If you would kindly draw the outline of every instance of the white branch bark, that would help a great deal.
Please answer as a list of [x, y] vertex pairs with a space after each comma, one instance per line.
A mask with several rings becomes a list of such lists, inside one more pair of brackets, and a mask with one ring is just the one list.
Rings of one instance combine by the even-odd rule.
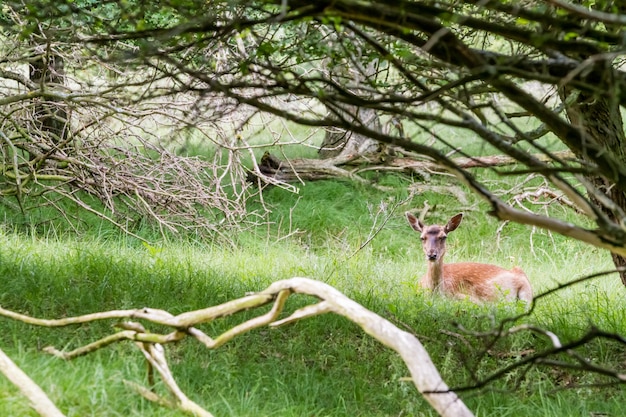
[[[39, 319], [19, 314], [0, 308], [0, 315], [34, 325], [53, 327], [81, 324], [104, 319], [141, 319], [155, 324], [173, 327], [173, 331], [168, 334], [153, 333], [137, 323], [124, 323], [120, 326], [123, 330], [69, 352], [62, 352], [50, 346], [45, 351], [67, 360], [89, 353], [114, 343], [126, 340], [135, 341], [153, 367], [159, 372], [171, 394], [176, 398], [177, 407], [193, 415], [211, 416], [187, 397], [177, 386], [166, 362], [161, 346], [178, 341], [187, 336], [193, 337], [208, 348], [215, 349], [239, 335], [266, 325], [274, 327], [311, 317], [331, 312], [342, 316], [357, 324], [368, 334], [398, 353], [407, 365], [413, 382], [419, 392], [442, 417], [469, 417], [474, 415], [456, 394], [449, 390], [424, 347], [415, 336], [398, 328], [393, 324], [352, 300], [328, 284], [302, 277], [296, 277], [273, 283], [263, 291], [218, 305], [174, 316], [165, 311], [147, 308], [135, 310], [117, 310], [55, 320]], [[240, 311], [253, 309], [273, 302], [273, 307], [266, 313], [243, 322], [214, 338], [193, 327]], [[278, 319], [288, 298], [293, 292], [317, 297], [320, 302], [303, 307], [284, 319]], [[170, 404], [156, 396], [145, 395], [146, 391], [142, 395], [163, 404]]]
[[[460, 417], [473, 416], [473, 414], [456, 394], [449, 390], [424, 347], [415, 336], [398, 328], [394, 324], [372, 312], [349, 298], [331, 286], [321, 282], [305, 278], [296, 277], [274, 283], [261, 293], [272, 294], [287, 289], [297, 293], [312, 295], [324, 300], [323, 305], [319, 310], [323, 313], [331, 311], [343, 316], [357, 324], [368, 334], [395, 351], [401, 356], [408, 368], [413, 382], [418, 390], [437, 412], [441, 416]], [[311, 316], [310, 306], [307, 306], [303, 317]], [[297, 311], [292, 315], [298, 317], [301, 313]]]
[[43, 390], [24, 372], [0, 349], [0, 373], [4, 374], [11, 383], [15, 385], [30, 402], [32, 408], [42, 417], [65, 417], [64, 415], [49, 398]]

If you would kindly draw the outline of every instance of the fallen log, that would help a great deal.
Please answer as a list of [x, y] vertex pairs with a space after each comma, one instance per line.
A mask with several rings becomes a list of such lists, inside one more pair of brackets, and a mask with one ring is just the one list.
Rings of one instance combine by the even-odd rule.
[[[398, 157], [386, 155], [377, 155], [370, 157], [344, 157], [321, 159], [287, 159], [283, 160], [265, 151], [258, 165], [258, 170], [248, 172], [248, 181], [263, 184], [277, 182], [288, 183], [343, 178], [347, 178], [361, 182], [370, 183], [358, 175], [359, 173], [372, 170], [381, 171], [397, 171], [429, 178], [430, 173], [440, 173], [445, 171], [437, 162], [429, 160], [422, 160], [407, 156]], [[462, 169], [497, 167], [511, 165], [518, 163], [517, 159], [504, 155], [492, 155], [477, 157], [464, 157], [454, 158], [453, 162]], [[563, 151], [552, 154], [557, 158], [565, 160], [573, 158], [573, 154], [569, 151]], [[546, 162], [554, 160], [546, 154], [535, 154], [534, 158]]]

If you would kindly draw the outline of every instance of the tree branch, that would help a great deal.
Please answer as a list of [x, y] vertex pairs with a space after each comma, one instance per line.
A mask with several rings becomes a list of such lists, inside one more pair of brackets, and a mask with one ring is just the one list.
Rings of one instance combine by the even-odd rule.
[[[152, 366], [160, 373], [169, 390], [176, 399], [179, 407], [189, 413], [206, 413], [201, 415], [210, 415], [188, 399], [175, 383], [161, 349], [162, 344], [176, 342], [186, 335], [192, 336], [209, 348], [217, 348], [236, 336], [265, 325], [277, 326], [325, 313], [336, 313], [357, 324], [368, 334], [400, 355], [408, 367], [414, 384], [418, 390], [441, 416], [468, 417], [473, 415], [456, 394], [447, 387], [423, 346], [415, 336], [399, 329], [388, 321], [370, 311], [327, 284], [309, 279], [297, 277], [273, 283], [264, 291], [219, 305], [174, 316], [164, 311], [145, 308], [138, 310], [117, 310], [55, 320], [37, 319], [0, 308], [0, 315], [34, 325], [53, 327], [87, 323], [95, 320], [129, 318], [141, 319], [152, 323], [174, 327], [176, 331], [166, 335], [152, 333], [137, 324], [127, 323], [122, 326], [125, 330], [67, 353], [61, 352], [52, 347], [46, 348], [47, 352], [68, 360], [122, 340], [134, 340]], [[244, 310], [259, 307], [270, 302], [275, 303], [269, 313], [247, 320], [213, 339], [192, 326]], [[293, 293], [311, 295], [322, 301], [298, 310], [285, 319], [277, 320], [289, 295]], [[154, 400], [162, 402], [159, 397], [149, 396]]]
[[42, 417], [66, 417], [56, 406], [39, 386], [33, 381], [0, 349], [0, 373], [4, 374], [11, 383], [14, 384], [29, 401], [32, 408]]

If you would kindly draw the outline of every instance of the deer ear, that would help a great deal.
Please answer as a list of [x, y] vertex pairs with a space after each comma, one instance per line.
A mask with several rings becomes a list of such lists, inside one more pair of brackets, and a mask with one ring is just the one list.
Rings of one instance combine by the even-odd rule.
[[463, 217], [463, 213], [459, 213], [451, 218], [445, 227], [445, 232], [448, 233], [453, 231], [457, 229], [461, 222]]
[[424, 226], [420, 220], [410, 212], [405, 212], [405, 216], [406, 216], [408, 222], [413, 229], [418, 232], [422, 232]]

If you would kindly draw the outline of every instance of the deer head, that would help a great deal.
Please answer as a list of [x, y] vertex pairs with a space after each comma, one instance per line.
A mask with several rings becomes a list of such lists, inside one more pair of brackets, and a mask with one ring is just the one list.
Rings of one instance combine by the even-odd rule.
[[422, 247], [428, 261], [434, 262], [441, 261], [446, 251], [446, 239], [448, 234], [458, 228], [462, 220], [463, 214], [460, 213], [452, 217], [445, 226], [435, 225], [426, 226], [413, 214], [406, 212], [405, 214], [409, 223], [414, 230], [421, 233], [420, 238], [422, 243]]

